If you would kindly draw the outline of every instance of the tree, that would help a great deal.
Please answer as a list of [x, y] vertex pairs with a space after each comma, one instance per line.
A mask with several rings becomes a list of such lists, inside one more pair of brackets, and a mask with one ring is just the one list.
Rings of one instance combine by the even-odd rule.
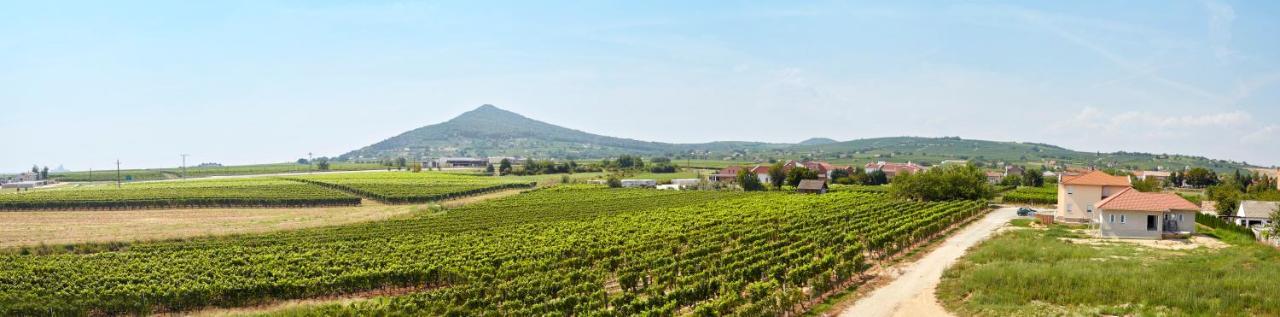
[[889, 182], [888, 178], [886, 173], [881, 170], [877, 169], [868, 174], [867, 181], [863, 184], [870, 185], [879, 185], [888, 184]]
[[806, 168], [797, 166], [793, 168], [787, 172], [787, 184], [793, 187], [798, 186], [801, 180], [810, 179], [819, 179], [817, 173]]
[[296, 162], [297, 164], [304, 165], [309, 165], [310, 163], [307, 159], [303, 158], [299, 158]]
[[1185, 182], [1189, 185], [1196, 188], [1202, 188], [1213, 185], [1217, 183], [1216, 173], [1201, 167], [1196, 167], [1184, 172]]
[[500, 160], [498, 172], [499, 170], [499, 175], [505, 175], [511, 173], [512, 169], [512, 164], [509, 159], [504, 158], [505, 159]]
[[1025, 186], [1040, 187], [1044, 187], [1045, 181], [1042, 170], [1038, 169], [1026, 169], [1022, 174], [1022, 184]]
[[1003, 178], [1000, 185], [1009, 186], [1021, 186], [1025, 185], [1020, 175], [1015, 174], [1013, 175], [1009, 175]]
[[403, 157], [399, 157], [401, 158], [397, 158], [395, 162], [397, 169], [405, 169], [407, 166], [407, 159]]
[[869, 181], [869, 176], [863, 168], [858, 167], [854, 166], [856, 167], [852, 167], [849, 176], [848, 176], [852, 184], [865, 184]]
[[852, 180], [849, 177], [850, 171], [846, 169], [836, 169], [831, 172], [830, 179], [831, 177], [832, 182], [842, 184], [852, 184]]
[[994, 188], [988, 183], [984, 172], [974, 165], [953, 165], [935, 168], [917, 174], [903, 173], [896, 175], [889, 190], [890, 194], [896, 197], [920, 201], [970, 200], [994, 198]]
[[746, 169], [740, 169], [736, 177], [738, 184], [742, 187], [744, 191], [760, 191], [765, 189], [764, 185], [760, 181], [757, 175], [751, 172]]
[[326, 171], [330, 169], [330, 164], [327, 158], [322, 158], [317, 160], [317, 169], [322, 171]]
[[786, 180], [786, 172], [784, 169], [784, 163], [780, 162], [776, 162], [768, 169], [768, 174], [770, 178], [770, 182], [773, 188], [781, 188], [783, 184]]
[[44, 179], [48, 179], [49, 170], [47, 166], [46, 166], [40, 171], [39, 175], [39, 179], [44, 180]]
[[1162, 186], [1157, 179], [1153, 178], [1148, 178], [1145, 180], [1139, 180], [1135, 177], [1131, 177], [1131, 187], [1141, 192], [1155, 192], [1160, 191]]
[[491, 175], [494, 173], [495, 169], [493, 164], [487, 164], [485, 171], [486, 173]]
[[613, 188], [618, 188], [622, 187], [622, 185], [621, 181], [617, 176], [611, 175], [607, 178], [606, 184], [607, 182], [608, 187]]
[[39, 174], [39, 168], [37, 165], [33, 165], [32, 170], [31, 168], [31, 173], [34, 174]]
[[1236, 186], [1229, 184], [1217, 184], [1206, 189], [1206, 195], [1208, 199], [1216, 202], [1216, 208], [1220, 215], [1234, 214], [1238, 208], [1243, 195]]
[[410, 170], [415, 173], [418, 173], [422, 171], [422, 163], [416, 162], [414, 163], [412, 163], [410, 167]]

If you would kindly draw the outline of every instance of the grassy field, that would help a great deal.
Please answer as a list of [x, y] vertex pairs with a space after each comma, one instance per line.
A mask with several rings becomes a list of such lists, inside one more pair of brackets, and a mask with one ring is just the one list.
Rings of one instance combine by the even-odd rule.
[[1084, 237], [1059, 225], [1046, 230], [1030, 229], [1009, 231], [980, 244], [945, 273], [938, 290], [938, 297], [950, 311], [965, 316], [1099, 315], [1280, 316], [1280, 264], [1280, 251], [1261, 245], [1242, 235], [1200, 226], [1198, 231], [1227, 243], [1225, 248], [1202, 247], [1189, 250], [1172, 250], [1121, 242], [1108, 242], [1092, 244], [1072, 243], [1065, 239]]
[[198, 239], [134, 243], [117, 248], [71, 245], [54, 254], [0, 253], [0, 293], [0, 315], [113, 313], [140, 314], [208, 308], [258, 306], [280, 300], [321, 298], [396, 288], [413, 290], [367, 301], [307, 307], [286, 312], [293, 315], [628, 315], [693, 313], [700, 315], [778, 315], [820, 295], [867, 267], [864, 257], [891, 254], [955, 221], [982, 211], [975, 202], [921, 203], [892, 200], [878, 194], [838, 193], [823, 195], [629, 189], [607, 189], [596, 186], [561, 186], [439, 212], [418, 213], [414, 217], [342, 226]]

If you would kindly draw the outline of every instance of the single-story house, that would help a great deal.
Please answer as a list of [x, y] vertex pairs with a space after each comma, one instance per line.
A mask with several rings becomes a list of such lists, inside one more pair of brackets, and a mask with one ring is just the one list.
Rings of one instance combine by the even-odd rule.
[[1195, 217], [1200, 207], [1175, 194], [1167, 193], [1144, 193], [1131, 188], [1126, 188], [1096, 203], [1098, 230], [1098, 235], [1104, 237], [1143, 239], [1161, 239], [1168, 237], [1189, 235], [1194, 233], [1196, 224]]
[[1004, 168], [1004, 176], [1014, 175], [1018, 175], [1021, 176], [1025, 171], [1024, 167], [1013, 165], [1006, 165]]
[[656, 187], [657, 181], [653, 179], [622, 179], [621, 182], [622, 187], [626, 188], [639, 187]]
[[987, 179], [988, 183], [993, 184], [998, 184], [1002, 182], [1006, 175], [1004, 173], [996, 171], [988, 171], [985, 172]]
[[827, 193], [828, 187], [825, 181], [817, 179], [807, 179], [801, 181], [797, 187], [797, 192], [804, 193], [809, 193], [822, 194]]
[[738, 172], [745, 168], [741, 166], [730, 166], [720, 170], [715, 174], [713, 174], [708, 177], [710, 181], [715, 182], [735, 182]]
[[1280, 210], [1280, 202], [1246, 200], [1241, 202], [1235, 214], [1227, 216], [1235, 223], [1242, 226], [1249, 227], [1266, 226], [1271, 225], [1270, 216], [1278, 210]]
[[758, 165], [753, 167], [748, 172], [756, 175], [759, 180], [762, 184], [770, 184], [772, 179], [772, 178], [769, 174], [769, 166]]

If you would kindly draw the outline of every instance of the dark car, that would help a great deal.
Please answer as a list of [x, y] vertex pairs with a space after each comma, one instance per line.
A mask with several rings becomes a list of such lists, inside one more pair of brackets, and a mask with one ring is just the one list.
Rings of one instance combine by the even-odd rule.
[[1017, 215], [1020, 216], [1030, 216], [1035, 214], [1036, 212], [1035, 210], [1025, 207], [1019, 207], [1017, 211]]

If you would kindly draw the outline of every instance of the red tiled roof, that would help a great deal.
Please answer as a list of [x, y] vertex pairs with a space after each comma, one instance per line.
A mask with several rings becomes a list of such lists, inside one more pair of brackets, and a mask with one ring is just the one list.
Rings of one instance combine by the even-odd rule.
[[1071, 185], [1083, 185], [1106, 186], [1130, 186], [1129, 178], [1122, 176], [1115, 176], [1099, 171], [1094, 171], [1083, 175], [1075, 176], [1068, 176], [1064, 175], [1061, 181], [1062, 184]]
[[1097, 209], [1110, 210], [1149, 211], [1160, 212], [1176, 210], [1199, 211], [1200, 207], [1175, 194], [1165, 193], [1148, 193], [1140, 192], [1131, 188], [1127, 188], [1097, 203]]
[[768, 173], [770, 169], [768, 166], [758, 165], [750, 169], [750, 172], [754, 174], [766, 174]]

